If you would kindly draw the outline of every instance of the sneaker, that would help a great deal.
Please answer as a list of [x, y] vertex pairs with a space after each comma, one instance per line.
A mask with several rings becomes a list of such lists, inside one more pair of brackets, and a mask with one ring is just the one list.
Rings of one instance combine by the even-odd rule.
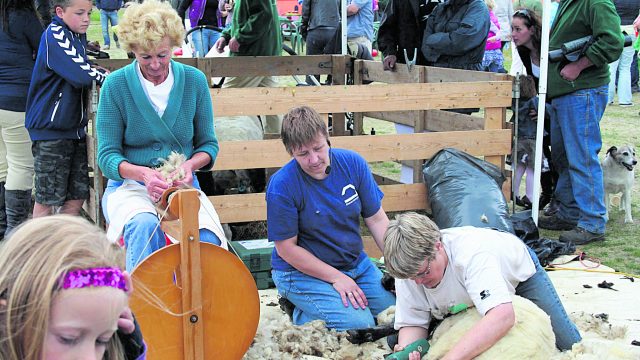
[[525, 194], [523, 197], [516, 197], [516, 205], [517, 205], [526, 209], [528, 209], [527, 210], [532, 208], [532, 204], [531, 202]]
[[556, 214], [549, 216], [540, 216], [538, 220], [538, 227], [543, 229], [559, 231], [560, 230], [571, 230], [575, 228], [577, 224], [569, 222], [565, 220], [558, 218]]
[[559, 241], [566, 243], [570, 242], [576, 245], [582, 245], [594, 242], [600, 241], [604, 241], [606, 235], [597, 233], [593, 233], [579, 227], [575, 227], [574, 229], [562, 233], [559, 238]]
[[110, 45], [106, 45], [101, 49], [104, 50], [109, 50], [110, 49]]
[[633, 103], [626, 103], [622, 104], [619, 104], [620, 107], [632, 107], [633, 105]]

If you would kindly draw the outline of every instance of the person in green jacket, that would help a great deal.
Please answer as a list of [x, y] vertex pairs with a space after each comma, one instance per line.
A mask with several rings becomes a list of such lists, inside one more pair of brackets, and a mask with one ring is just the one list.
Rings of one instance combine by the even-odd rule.
[[555, 195], [559, 205], [559, 211], [551, 216], [541, 216], [538, 224], [542, 229], [567, 230], [560, 235], [560, 241], [573, 243], [577, 245], [604, 240], [606, 217], [606, 210], [603, 198], [604, 189], [602, 171], [598, 157], [602, 142], [599, 124], [607, 104], [609, 75], [608, 64], [619, 57], [623, 48], [623, 38], [619, 28], [620, 19], [611, 0], [564, 0], [560, 6], [550, 33], [549, 50], [559, 49], [566, 42], [591, 35], [595, 40], [577, 61], [570, 62], [566, 60], [549, 64], [548, 81], [548, 97], [551, 101], [551, 122], [550, 131], [553, 162], [559, 174]]
[[[218, 52], [222, 53], [227, 45], [229, 46], [229, 56], [281, 56], [282, 43], [279, 19], [275, 1], [271, 0], [236, 0], [233, 15], [231, 27], [224, 30], [215, 45]], [[240, 77], [228, 78], [223, 85], [224, 88], [261, 87], [277, 87], [277, 82], [272, 76], [259, 76], [257, 77]], [[278, 116], [266, 116], [266, 121], [264, 125], [264, 133], [280, 133], [282, 119]]]

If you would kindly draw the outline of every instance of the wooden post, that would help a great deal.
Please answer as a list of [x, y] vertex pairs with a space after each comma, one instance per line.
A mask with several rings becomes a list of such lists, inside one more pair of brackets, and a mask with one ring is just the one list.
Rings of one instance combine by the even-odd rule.
[[176, 199], [171, 202], [172, 211], [176, 206], [178, 211], [171, 212], [179, 214], [180, 222], [179, 238], [181, 251], [181, 257], [180, 272], [182, 288], [183, 332], [184, 360], [204, 360], [202, 301], [202, 293], [199, 232], [198, 211], [200, 204], [197, 191], [192, 189], [175, 192]]
[[[485, 130], [492, 129], [502, 129], [506, 127], [506, 108], [496, 107], [494, 108], [485, 108]], [[504, 172], [505, 166], [505, 159], [504, 155], [499, 155], [497, 156], [485, 156], [485, 160], [492, 163], [497, 166]], [[503, 194], [504, 194], [507, 201], [510, 201], [511, 195], [511, 178], [506, 174], [507, 178], [502, 187]]]
[[[485, 122], [485, 130], [496, 129], [503, 129], [505, 125], [506, 113], [506, 108], [496, 107], [498, 108], [491, 108], [487, 107], [484, 112]], [[485, 157], [485, 160], [494, 164], [500, 168], [500, 169], [504, 169], [504, 156], [499, 155], [497, 156], [489, 156]]]
[[[329, 114], [327, 113], [321, 113], [319, 114], [322, 120], [326, 126], [328, 126], [329, 120]], [[334, 135], [335, 133], [335, 122], [334, 124]]]
[[[346, 57], [341, 55], [332, 55], [332, 85], [345, 85], [346, 65]], [[333, 135], [338, 136], [348, 135], [348, 132], [346, 130], [345, 117], [345, 113], [332, 113], [332, 121]]]
[[[354, 63], [353, 77], [354, 81], [354, 85], [362, 85], [363, 81], [363, 73], [362, 73], [364, 66], [364, 62], [361, 60], [356, 60]], [[353, 127], [354, 131], [354, 135], [362, 135], [365, 133], [363, 127], [363, 113], [359, 112], [353, 112], [353, 120], [354, 122]]]
[[[424, 183], [424, 178], [422, 174], [422, 166], [424, 160], [413, 160], [413, 183]], [[417, 120], [414, 125], [414, 133], [421, 133], [425, 130], [426, 116], [426, 110], [417, 111], [418, 115]], [[427, 74], [426, 67], [422, 66], [415, 66], [412, 71], [417, 71], [417, 77], [416, 82], [425, 83], [427, 79]]]
[[213, 87], [213, 82], [212, 80], [214, 76], [212, 66], [212, 61], [210, 61], [203, 57], [204, 58], [197, 58], [196, 61], [196, 67], [205, 74], [209, 87]]
[[90, 133], [86, 135], [88, 164], [92, 171], [93, 175], [91, 179], [90, 198], [82, 205], [85, 211], [98, 227], [105, 228], [105, 220], [101, 208], [101, 201], [105, 186], [103, 175], [98, 165], [97, 154], [97, 141], [96, 118], [98, 102], [98, 91], [95, 80], [92, 84], [91, 95], [89, 99], [88, 111], [90, 123]]

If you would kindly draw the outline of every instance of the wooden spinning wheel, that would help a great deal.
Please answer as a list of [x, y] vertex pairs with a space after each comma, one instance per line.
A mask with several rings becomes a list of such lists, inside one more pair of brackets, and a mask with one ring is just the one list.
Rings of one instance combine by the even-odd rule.
[[257, 287], [248, 269], [236, 256], [217, 246], [199, 241], [198, 220], [199, 201], [197, 190], [175, 190], [167, 216], [170, 220], [161, 222], [163, 230], [181, 242], [167, 246], [155, 252], [133, 270], [134, 293], [129, 303], [141, 327], [148, 350], [148, 359], [170, 360], [175, 359], [195, 360], [210, 359], [240, 359], [248, 349], [256, 333], [260, 313]]

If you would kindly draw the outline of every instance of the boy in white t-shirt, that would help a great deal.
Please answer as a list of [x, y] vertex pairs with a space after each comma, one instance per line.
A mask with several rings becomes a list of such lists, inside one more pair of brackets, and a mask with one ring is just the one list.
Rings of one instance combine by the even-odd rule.
[[572, 345], [582, 340], [578, 330], [568, 317], [562, 304], [552, 284], [533, 251], [512, 234], [491, 229], [469, 227], [449, 228], [441, 231], [428, 217], [414, 213], [405, 213], [390, 222], [385, 235], [385, 265], [390, 274], [396, 278], [396, 309], [395, 328], [400, 330], [398, 343], [393, 351], [399, 351], [416, 340], [426, 337], [431, 318], [441, 319], [448, 315], [450, 307], [463, 303], [470, 307], [475, 307], [483, 317], [469, 332], [464, 335], [449, 353], [454, 358], [474, 358], [489, 348], [504, 336], [515, 323], [515, 316], [510, 296], [516, 294], [532, 301], [550, 316], [557, 347], [562, 350], [571, 349]]

